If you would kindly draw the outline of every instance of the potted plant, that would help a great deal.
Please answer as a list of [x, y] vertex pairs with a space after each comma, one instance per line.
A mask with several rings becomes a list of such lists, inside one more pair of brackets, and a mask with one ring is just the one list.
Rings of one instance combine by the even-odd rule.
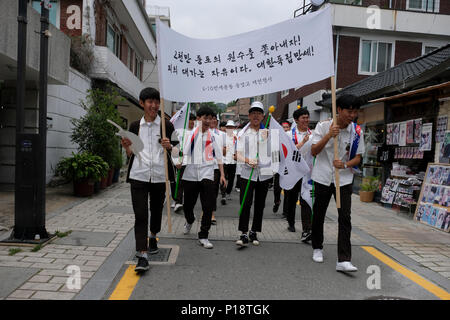
[[72, 157], [67, 157], [60, 160], [56, 167], [55, 172], [56, 175], [65, 177], [67, 179], [73, 181], [74, 187], [74, 194], [77, 196], [89, 196], [93, 194], [94, 190], [94, 183], [100, 179], [109, 169], [108, 164], [99, 157], [86, 152], [76, 154], [72, 153]]
[[375, 191], [377, 191], [379, 187], [379, 181], [378, 177], [369, 176], [364, 178], [359, 192], [360, 196], [360, 201], [365, 202], [372, 202], [373, 200]]
[[118, 130], [106, 121], [109, 119], [122, 126], [123, 122], [117, 109], [117, 105], [123, 100], [114, 87], [108, 86], [102, 90], [98, 88], [90, 90], [86, 101], [81, 102], [81, 106], [86, 110], [86, 114], [82, 118], [71, 120], [74, 127], [71, 137], [72, 142], [76, 143], [80, 152], [86, 151], [94, 155], [100, 156], [103, 160], [107, 162], [112, 172], [107, 172], [99, 187], [105, 188], [112, 183], [113, 174], [113, 170], [116, 166], [115, 162], [116, 154], [120, 149], [120, 138], [114, 133]]

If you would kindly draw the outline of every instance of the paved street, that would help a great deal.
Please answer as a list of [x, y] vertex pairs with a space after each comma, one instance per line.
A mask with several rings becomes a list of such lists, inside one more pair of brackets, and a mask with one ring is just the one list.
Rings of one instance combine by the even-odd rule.
[[[325, 223], [324, 264], [314, 263], [311, 258], [312, 248], [300, 242], [301, 222], [298, 208], [295, 234], [287, 231], [287, 222], [281, 218], [281, 207], [277, 215], [272, 212], [273, 193], [269, 192], [260, 240], [262, 245], [239, 249], [234, 243], [238, 236], [238, 193], [232, 192], [233, 200], [224, 206], [218, 202], [217, 225], [211, 227], [210, 239], [215, 249], [207, 250], [197, 245], [196, 236], [201, 209], [197, 206], [197, 219], [190, 235], [183, 235], [184, 215], [171, 212], [172, 232], [168, 232], [166, 210], [164, 210], [163, 229], [159, 235], [160, 261], [150, 261], [150, 272], [138, 278], [134, 272], [134, 221], [128, 184], [122, 182], [112, 186], [91, 198], [83, 199], [79, 198], [47, 216], [47, 230], [51, 232], [72, 230], [71, 234], [63, 238], [57, 238], [36, 252], [31, 252], [32, 247], [0, 246], [0, 299], [83, 299], [95, 300], [108, 299], [153, 300], [220, 299], [281, 300], [339, 299], [352, 300], [375, 299], [449, 299], [450, 283], [450, 238], [448, 234], [415, 222], [408, 217], [382, 207], [375, 203], [361, 203], [358, 196], [353, 196], [352, 262], [360, 269], [356, 274], [336, 273], [337, 214], [333, 202], [330, 206]], [[72, 272], [71, 265], [80, 267], [81, 284], [78, 289], [70, 287]], [[10, 248], [21, 248], [21, 252], [9, 255]], [[3, 237], [10, 233], [2, 232]]]

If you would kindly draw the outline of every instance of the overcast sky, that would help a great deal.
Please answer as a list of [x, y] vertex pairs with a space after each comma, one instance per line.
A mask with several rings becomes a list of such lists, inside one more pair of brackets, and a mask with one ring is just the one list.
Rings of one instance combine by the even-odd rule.
[[153, 6], [170, 7], [171, 28], [184, 35], [194, 38], [208, 39], [225, 37], [254, 30], [265, 27], [293, 18], [294, 11], [303, 6], [303, 0], [284, 0], [280, 1], [274, 0], [147, 0], [146, 7]]

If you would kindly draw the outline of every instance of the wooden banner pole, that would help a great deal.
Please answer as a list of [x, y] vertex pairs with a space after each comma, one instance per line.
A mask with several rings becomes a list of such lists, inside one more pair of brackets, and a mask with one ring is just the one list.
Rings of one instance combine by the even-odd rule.
[[[332, 101], [333, 124], [337, 124], [336, 103], [336, 91], [335, 76], [332, 76], [331, 79]], [[336, 198], [336, 206], [338, 209], [341, 207], [340, 186], [340, 182], [339, 169], [335, 168], [335, 176]], [[338, 136], [337, 136], [335, 137], [334, 138], [334, 159], [337, 160], [339, 159], [338, 146]]]
[[[168, 173], [167, 151], [165, 148], [163, 148], [164, 152], [165, 178], [166, 176], [166, 204], [167, 208], [168, 224], [168, 232], [172, 234], [171, 215], [170, 190], [170, 185]], [[166, 137], [165, 113], [164, 110], [164, 99], [161, 99], [160, 107], [161, 111], [162, 136], [163, 139], [167, 138]]]

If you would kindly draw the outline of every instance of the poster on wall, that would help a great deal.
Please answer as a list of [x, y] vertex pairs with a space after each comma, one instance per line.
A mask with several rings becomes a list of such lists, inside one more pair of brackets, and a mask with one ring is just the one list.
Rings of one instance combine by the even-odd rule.
[[444, 139], [445, 134], [447, 130], [447, 128], [448, 116], [439, 116], [437, 120], [436, 137], [436, 142], [442, 142]]
[[414, 120], [409, 120], [411, 121], [407, 121], [406, 126], [406, 143], [409, 144], [414, 143]]
[[446, 131], [442, 142], [441, 143], [440, 151], [439, 156], [439, 162], [442, 163], [446, 163], [446, 164], [450, 163], [450, 131]]
[[398, 141], [399, 146], [406, 146], [406, 133], [407, 123], [405, 122], [403, 122], [399, 124], [400, 126], [400, 130], [399, 143]]
[[392, 134], [393, 124], [387, 124], [387, 129], [386, 140], [386, 144], [388, 145], [392, 145]]
[[421, 131], [422, 123], [422, 119], [418, 119], [414, 120], [414, 143], [420, 143], [421, 137]]
[[398, 145], [399, 143], [400, 127], [400, 123], [393, 123], [392, 134], [392, 144], [394, 145]]
[[420, 144], [419, 149], [420, 147], [420, 151], [431, 151], [432, 141], [432, 123], [427, 123], [422, 125], [421, 135]]
[[418, 201], [414, 218], [415, 220], [443, 231], [450, 232], [450, 165], [437, 163], [429, 163], [427, 169]]

